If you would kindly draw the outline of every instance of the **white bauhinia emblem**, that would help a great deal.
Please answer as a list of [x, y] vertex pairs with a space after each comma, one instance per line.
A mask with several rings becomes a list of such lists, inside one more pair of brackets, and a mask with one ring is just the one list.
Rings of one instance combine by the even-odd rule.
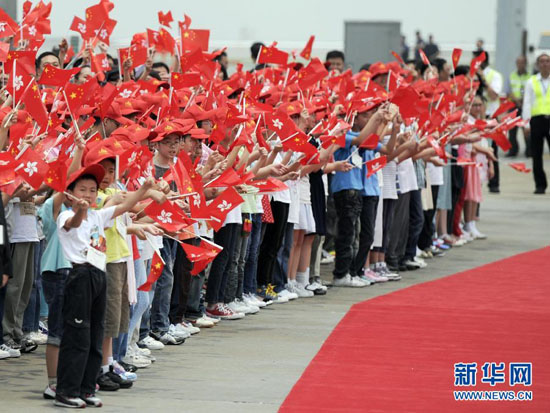
[[199, 194], [194, 194], [193, 197], [193, 203], [195, 207], [199, 207], [201, 202]]
[[171, 212], [167, 212], [164, 210], [162, 210], [160, 215], [156, 217], [160, 220], [158, 221], [160, 221], [165, 224], [168, 223], [172, 223], [172, 217], [171, 219], [172, 214]]
[[79, 32], [80, 31], [83, 34], [87, 33], [86, 32], [86, 25], [83, 23], [79, 23], [77, 27]]
[[373, 164], [372, 167], [373, 170], [376, 170], [380, 168], [380, 163], [377, 162]]
[[6, 22], [0, 22], [0, 32], [4, 32], [5, 30], [5, 28], [7, 24]]
[[102, 29], [99, 34], [99, 37], [102, 39], [106, 39], [108, 36], [108, 31], [106, 29]]
[[273, 120], [272, 123], [274, 127], [280, 130], [282, 129], [283, 123], [277, 118]]
[[226, 200], [223, 200], [223, 202], [217, 206], [218, 210], [219, 208], [221, 212], [225, 212], [223, 211], [228, 210], [232, 207], [232, 204], [227, 202]]
[[137, 157], [137, 152], [133, 152], [130, 158], [129, 159], [129, 163], [133, 163]]
[[35, 26], [33, 25], [31, 26], [29, 26], [28, 31], [31, 36], [36, 36], [37, 32], [37, 30]]
[[101, 64], [103, 68], [105, 68], [109, 67], [109, 61], [106, 57], [102, 59]]
[[119, 95], [123, 98], [129, 98], [131, 96], [132, 92], [132, 91], [128, 89], [124, 89]]
[[29, 176], [29, 177], [38, 172], [37, 167], [37, 162], [29, 162], [31, 161], [27, 162], [26, 166], [24, 169], [24, 170]]
[[15, 91], [19, 91], [19, 89], [23, 86], [23, 82], [21, 74], [20, 76], [15, 76], [14, 80], [13, 81], [13, 86], [15, 90]]

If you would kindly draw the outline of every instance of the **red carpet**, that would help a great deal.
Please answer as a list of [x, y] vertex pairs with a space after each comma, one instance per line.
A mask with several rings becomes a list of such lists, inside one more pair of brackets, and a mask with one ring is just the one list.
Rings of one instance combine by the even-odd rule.
[[[331, 334], [282, 405], [280, 412], [515, 412], [550, 412], [550, 247], [513, 257], [435, 281], [418, 285], [354, 305]], [[533, 392], [533, 401], [454, 401], [453, 390], [511, 390], [529, 390]], [[472, 387], [454, 387], [454, 363], [477, 362], [477, 385]], [[509, 362], [532, 362], [532, 384], [529, 388], [522, 385], [509, 386]], [[481, 382], [482, 375], [481, 367], [485, 362], [505, 362], [505, 383], [492, 386]]]

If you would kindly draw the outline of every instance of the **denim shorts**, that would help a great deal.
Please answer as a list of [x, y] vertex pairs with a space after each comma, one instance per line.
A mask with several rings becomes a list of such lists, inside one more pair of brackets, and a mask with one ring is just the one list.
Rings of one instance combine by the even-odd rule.
[[61, 341], [63, 330], [63, 315], [62, 311], [64, 295], [65, 282], [69, 273], [69, 269], [61, 269], [55, 272], [46, 271], [42, 273], [42, 286], [45, 300], [48, 305], [48, 335], [47, 344], [53, 345], [59, 347]]

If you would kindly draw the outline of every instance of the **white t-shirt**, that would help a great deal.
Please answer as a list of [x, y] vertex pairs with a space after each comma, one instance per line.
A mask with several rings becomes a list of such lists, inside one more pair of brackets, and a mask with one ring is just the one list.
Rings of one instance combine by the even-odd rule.
[[[291, 200], [290, 192], [287, 188], [286, 190], [275, 192], [272, 195], [272, 200], [280, 202], [290, 204]], [[274, 163], [280, 163], [283, 161], [283, 157], [281, 153], [280, 152], [276, 155]]]
[[39, 237], [37, 227], [37, 216], [35, 203], [29, 202], [20, 202], [19, 198], [14, 198], [9, 201], [6, 210], [6, 219], [9, 239], [11, 243], [34, 242], [39, 242]]
[[58, 234], [65, 256], [71, 263], [82, 264], [87, 263], [87, 256], [88, 248], [92, 247], [104, 253], [106, 249], [106, 242], [104, 229], [110, 227], [114, 224], [112, 219], [116, 206], [95, 210], [89, 209], [87, 213], [87, 217], [78, 228], [72, 228], [68, 231], [64, 229], [65, 222], [75, 214], [72, 209], [60, 213], [57, 219]]
[[[486, 79], [490, 72], [493, 71], [494, 73], [489, 85], [497, 95], [502, 96], [503, 94], [503, 85], [504, 87], [502, 75], [490, 67], [486, 67], [483, 72]], [[497, 110], [500, 105], [499, 99], [495, 99], [497, 100], [487, 102], [486, 110], [486, 114], [490, 116]]]
[[299, 191], [300, 197], [299, 195], [300, 203], [303, 204], [311, 204], [311, 193], [309, 175], [308, 175], [301, 177], [299, 181]]
[[411, 158], [408, 158], [402, 162], [398, 164], [397, 169], [398, 174], [400, 191], [402, 194], [407, 193], [411, 191], [418, 190], [418, 186], [416, 174], [415, 169], [413, 162]]
[[290, 202], [289, 213], [287, 223], [299, 224], [300, 202], [299, 185], [298, 181], [287, 181], [286, 183], [289, 188], [290, 198]]
[[427, 173], [428, 173], [431, 185], [435, 186], [439, 186], [443, 185], [444, 181], [443, 174], [443, 167], [439, 166], [436, 166], [429, 162], [428, 164], [427, 162]]

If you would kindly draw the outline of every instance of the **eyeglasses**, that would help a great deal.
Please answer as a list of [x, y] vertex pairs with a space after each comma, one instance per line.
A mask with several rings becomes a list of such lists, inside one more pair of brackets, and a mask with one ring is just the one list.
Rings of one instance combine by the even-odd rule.
[[162, 144], [166, 146], [173, 147], [177, 146], [179, 145], [181, 141], [180, 140], [174, 141], [166, 141], [162, 140], [164, 141], [160, 141], [160, 144]]

